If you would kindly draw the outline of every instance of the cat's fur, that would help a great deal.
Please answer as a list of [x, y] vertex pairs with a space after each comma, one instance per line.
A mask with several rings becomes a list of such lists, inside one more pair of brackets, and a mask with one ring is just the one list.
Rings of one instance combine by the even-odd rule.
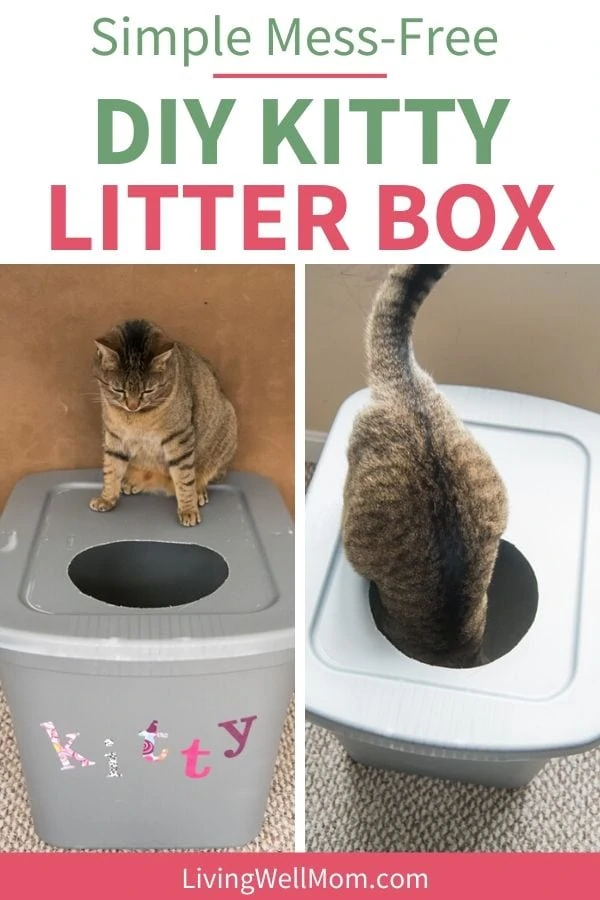
[[420, 305], [449, 266], [422, 265], [392, 268], [377, 295], [368, 324], [366, 345], [371, 402], [355, 421], [348, 451], [349, 468], [344, 493], [343, 541], [347, 557], [356, 570], [376, 586], [371, 592], [371, 609], [378, 628], [400, 651], [423, 662], [451, 667], [468, 667], [485, 662], [481, 652], [487, 612], [487, 593], [509, 509], [504, 486], [491, 461], [414, 358], [412, 348], [412, 327]]
[[94, 373], [100, 388], [104, 434], [104, 476], [102, 493], [90, 502], [91, 509], [102, 512], [115, 508], [120, 493], [163, 492], [176, 494], [179, 522], [190, 527], [201, 521], [199, 507], [208, 501], [207, 485], [225, 475], [237, 447], [237, 421], [233, 406], [224, 394], [211, 365], [192, 349], [184, 344], [168, 340], [159, 328], [146, 320], [131, 320], [118, 325], [96, 341]]

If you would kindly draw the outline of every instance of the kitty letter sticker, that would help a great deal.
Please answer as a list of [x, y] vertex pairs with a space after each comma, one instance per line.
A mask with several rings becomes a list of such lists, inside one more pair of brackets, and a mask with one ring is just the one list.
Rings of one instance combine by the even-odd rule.
[[[87, 757], [73, 747], [74, 743], [80, 736], [80, 732], [68, 732], [61, 738], [53, 721], [40, 722], [40, 727], [45, 731], [58, 757], [61, 771], [69, 771], [78, 767], [87, 768], [96, 766], [96, 761]], [[170, 755], [170, 748], [162, 743], [170, 738], [168, 732], [160, 731], [158, 719], [152, 719], [144, 729], [137, 732], [137, 737], [141, 738], [140, 757], [143, 762], [164, 763]], [[253, 715], [218, 723], [217, 727], [226, 733], [229, 746], [223, 752], [223, 757], [230, 760], [240, 756], [245, 750], [257, 716]], [[200, 738], [194, 738], [189, 746], [170, 758], [184, 757], [183, 766], [183, 776], [192, 779], [201, 779], [210, 775], [212, 768], [207, 759], [213, 755], [213, 750], [204, 746]], [[103, 742], [105, 750], [104, 757], [106, 761], [106, 778], [119, 779], [123, 774], [120, 768], [116, 743], [112, 737], [106, 737]]]

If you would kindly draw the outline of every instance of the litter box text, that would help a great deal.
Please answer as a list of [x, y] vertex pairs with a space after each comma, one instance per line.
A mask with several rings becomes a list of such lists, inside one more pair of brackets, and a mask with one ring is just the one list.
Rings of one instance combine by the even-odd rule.
[[[80, 737], [80, 732], [67, 732], [64, 739], [60, 737], [56, 727], [52, 721], [40, 722], [40, 727], [45, 731], [58, 757], [61, 771], [67, 771], [75, 769], [79, 766], [83, 768], [96, 766], [96, 761], [87, 757], [73, 748], [76, 739]], [[227, 735], [227, 745], [222, 751], [223, 757], [230, 760], [240, 756], [245, 750], [252, 727], [258, 716], [249, 716], [218, 723], [217, 728], [222, 729], [221, 736]], [[194, 738], [189, 746], [179, 751], [180, 755], [184, 757], [183, 770], [186, 777], [193, 779], [201, 779], [210, 775], [213, 767], [208, 764], [207, 757], [213, 756], [213, 750], [202, 746], [201, 738]], [[142, 761], [153, 763], [162, 763], [169, 757], [170, 749], [165, 746], [157, 747], [157, 742], [166, 740], [169, 736], [167, 732], [160, 731], [157, 719], [151, 721], [147, 727], [136, 734], [142, 739], [140, 754]], [[103, 755], [106, 761], [106, 779], [119, 778], [123, 776], [120, 766], [116, 743], [111, 737], [106, 737], [103, 743], [106, 751]]]
[[[137, 184], [120, 189], [118, 185], [103, 185], [94, 223], [87, 235], [74, 235], [67, 225], [67, 186], [54, 184], [51, 190], [52, 250], [73, 251], [98, 249], [114, 251], [119, 249], [119, 217], [127, 203], [144, 201], [143, 231], [139, 238], [146, 251], [160, 251], [163, 247], [163, 220], [166, 207], [171, 212], [170, 202], [199, 203], [199, 218], [193, 238], [199, 251], [218, 251], [218, 212], [223, 212], [222, 203], [239, 201], [241, 246], [245, 251], [312, 251], [320, 240], [334, 251], [349, 251], [352, 240], [345, 220], [348, 210], [348, 196], [338, 187], [330, 184], [287, 186], [282, 184], [228, 185], [187, 184], [145, 185]], [[492, 194], [477, 184], [453, 184], [437, 197], [428, 196], [416, 185], [379, 185], [377, 206], [376, 249], [383, 251], [410, 251], [423, 247], [430, 237], [438, 237], [449, 249], [466, 252], [479, 250], [492, 243], [505, 251], [517, 251], [527, 234], [539, 251], [555, 250], [554, 245], [539, 217], [553, 189], [553, 185], [537, 185], [528, 199], [519, 184], [503, 185]], [[473, 224], [469, 233], [460, 233], [455, 223], [456, 208], [466, 202], [474, 209]], [[496, 218], [507, 211], [512, 218], [512, 225], [502, 233]], [[279, 234], [264, 234], [264, 225], [279, 226]], [[293, 235], [286, 234], [285, 219], [292, 222]], [[280, 208], [263, 208], [263, 202], [276, 203]], [[98, 240], [93, 233], [102, 234]]]

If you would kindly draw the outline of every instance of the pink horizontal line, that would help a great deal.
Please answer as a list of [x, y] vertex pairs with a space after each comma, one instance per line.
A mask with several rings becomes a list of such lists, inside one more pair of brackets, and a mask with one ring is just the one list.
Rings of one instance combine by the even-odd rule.
[[218, 73], [213, 75], [213, 78], [218, 79], [387, 79], [387, 74], [381, 73], [304, 73]]

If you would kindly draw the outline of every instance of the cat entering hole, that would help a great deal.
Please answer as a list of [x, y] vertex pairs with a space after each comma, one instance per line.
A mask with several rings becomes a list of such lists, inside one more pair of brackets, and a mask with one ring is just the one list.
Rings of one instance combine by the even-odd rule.
[[486, 662], [482, 649], [487, 616], [487, 597], [502, 534], [507, 524], [508, 502], [503, 482], [490, 459], [412, 355], [412, 329], [418, 309], [449, 266], [421, 265], [391, 268], [374, 301], [367, 328], [366, 349], [371, 402], [355, 419], [348, 449], [348, 470], [344, 490], [343, 540], [346, 557], [358, 573], [376, 585], [376, 603], [372, 603], [376, 626], [404, 654], [429, 664], [452, 667], [472, 667]]
[[146, 320], [128, 320], [116, 326], [95, 342], [96, 348], [93, 369], [100, 391], [104, 440], [103, 485], [101, 494], [90, 502], [91, 509], [100, 512], [110, 511], [116, 506], [121, 493], [161, 492], [175, 495], [179, 520], [183, 526], [193, 526], [201, 522], [200, 507], [208, 502], [207, 485], [224, 477], [237, 448], [237, 420], [233, 406], [223, 392], [216, 374], [209, 362], [187, 345], [169, 340], [160, 328]]

